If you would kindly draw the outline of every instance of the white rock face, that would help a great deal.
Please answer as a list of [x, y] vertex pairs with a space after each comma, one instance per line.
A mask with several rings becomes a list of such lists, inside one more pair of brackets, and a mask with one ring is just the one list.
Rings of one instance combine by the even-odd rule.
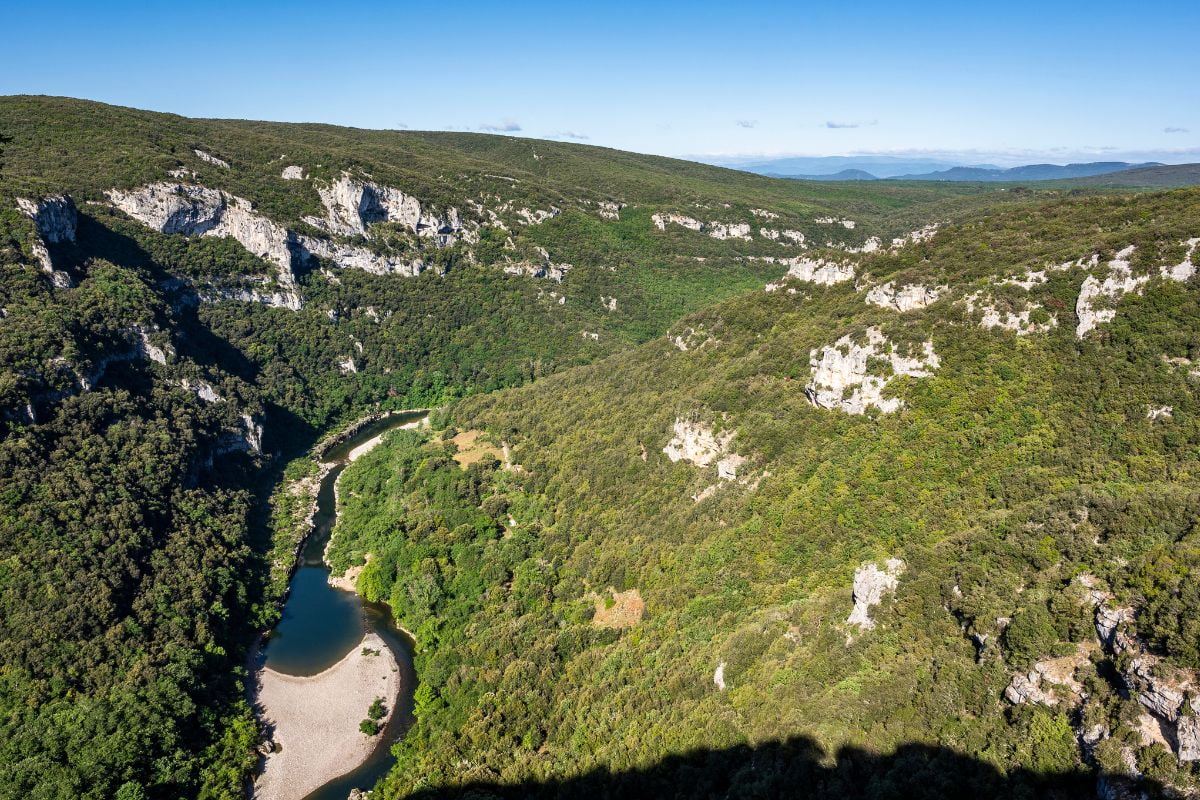
[[195, 394], [198, 398], [207, 403], [214, 403], [223, 401], [224, 398], [208, 383], [202, 380], [193, 381], [185, 378], [180, 381], [180, 387]]
[[1046, 332], [1056, 327], [1058, 323], [1054, 316], [1050, 316], [1047, 322], [1037, 323], [1031, 321], [1031, 315], [1042, 308], [1041, 304], [1031, 303], [1016, 311], [1000, 311], [992, 299], [985, 297], [980, 291], [962, 298], [969, 314], [981, 313], [980, 328], [1001, 328], [1014, 331], [1018, 336], [1022, 336]]
[[[891, 413], [904, 406], [901, 398], [883, 398], [883, 389], [897, 376], [930, 377], [940, 364], [931, 342], [925, 342], [917, 356], [906, 357], [875, 327], [867, 329], [867, 344], [859, 345], [848, 334], [833, 344], [812, 350], [810, 354], [812, 377], [804, 391], [813, 405], [820, 408], [843, 411], [850, 414], [864, 414], [873, 406], [882, 413]], [[871, 363], [881, 360], [890, 366], [890, 374], [878, 374], [878, 366]]]
[[1003, 284], [1019, 286], [1027, 291], [1032, 290], [1035, 286], [1044, 284], [1048, 281], [1047, 270], [1039, 270], [1037, 271], [1027, 271], [1023, 277], [1017, 277], [1009, 278], [1002, 282]]
[[271, 307], [294, 311], [299, 311], [302, 307], [302, 301], [299, 295], [294, 293], [274, 292], [268, 292], [242, 288], [214, 288], [199, 293], [200, 302], [211, 303], [226, 301], [233, 301], [257, 303]]
[[677, 418], [673, 426], [674, 436], [662, 450], [672, 462], [687, 460], [700, 467], [707, 467], [726, 454], [728, 447], [734, 436], [734, 432], [729, 431], [719, 436], [713, 433], [711, 428], [701, 423]]
[[759, 234], [764, 238], [774, 241], [778, 241], [781, 235], [779, 231], [774, 229], [770, 229], [765, 227], [760, 227]]
[[688, 327], [675, 336], [669, 337], [672, 343], [679, 351], [699, 350], [709, 345], [719, 343], [702, 328]]
[[724, 678], [724, 674], [726, 663], [723, 661], [718, 664], [713, 675], [713, 681], [718, 690], [723, 691], [726, 689], [726, 684]]
[[78, 222], [77, 210], [71, 198], [65, 195], [58, 195], [34, 200], [17, 198], [16, 202], [19, 209], [34, 222], [39, 235], [46, 244], [55, 244], [75, 241]]
[[707, 227], [707, 232], [710, 237], [720, 240], [735, 239], [750, 241], [751, 237], [750, 233], [751, 229], [750, 225], [745, 223], [728, 223], [712, 222]]
[[1152, 422], [1161, 419], [1171, 419], [1173, 416], [1173, 407], [1168, 405], [1164, 405], [1157, 407], [1148, 407], [1146, 418]]
[[909, 311], [924, 308], [936, 301], [939, 297], [948, 287], [944, 286], [936, 287], [928, 287], [918, 284], [910, 284], [897, 288], [894, 282], [890, 282], [873, 288], [866, 294], [866, 301], [871, 304], [901, 312]]
[[601, 296], [600, 300], [602, 307], [606, 309], [610, 313], [617, 311], [617, 298], [611, 297]]
[[1132, 291], [1139, 291], [1148, 280], [1148, 276], [1133, 276], [1129, 259], [1135, 248], [1131, 245], [1118, 252], [1115, 258], [1108, 263], [1109, 273], [1102, 283], [1094, 276], [1088, 276], [1081, 287], [1076, 306], [1076, 313], [1079, 321], [1076, 330], [1076, 337], [1080, 339], [1099, 324], [1111, 321], [1117, 315], [1114, 307], [1096, 308], [1096, 301], [1114, 303], [1123, 295]]
[[199, 149], [194, 149], [193, 151], [198, 158], [203, 161], [212, 165], [227, 169], [230, 169], [230, 164], [224, 160]]
[[739, 469], [748, 461], [744, 457], [735, 453], [731, 453], [717, 461], [717, 470], [719, 479], [729, 481], [734, 481], [738, 480], [739, 474]]
[[1197, 247], [1200, 243], [1200, 237], [1187, 240], [1184, 244], [1187, 250], [1184, 260], [1180, 264], [1161, 267], [1160, 272], [1163, 278], [1179, 282], [1185, 282], [1189, 280], [1195, 275], [1197, 270], [1196, 266], [1192, 261]]
[[136, 338], [134, 343], [139, 355], [153, 362], [163, 365], [167, 364], [167, 355], [163, 348], [158, 347], [152, 343], [149, 337], [149, 333], [146, 328], [140, 325], [134, 325], [130, 331]]
[[217, 445], [217, 453], [224, 453], [244, 451], [258, 455], [262, 455], [262, 444], [263, 428], [262, 424], [249, 414], [243, 414], [241, 418], [241, 428], [237, 431], [231, 431], [223, 435]]
[[652, 220], [655, 226], [660, 230], [665, 230], [668, 223], [675, 224], [698, 232], [702, 230], [704, 226], [702, 222], [690, 217], [674, 213], [656, 214], [652, 215]]
[[351, 356], [345, 356], [342, 360], [338, 362], [338, 365], [343, 374], [353, 374], [358, 372], [357, 366]]
[[378, 185], [344, 173], [329, 186], [318, 187], [318, 192], [327, 213], [325, 218], [306, 217], [305, 221], [336, 235], [347, 236], [362, 235], [370, 237], [369, 226], [376, 223], [389, 222], [400, 224], [420, 237], [433, 239], [441, 247], [457, 241], [463, 226], [456, 209], [450, 208], [440, 214], [423, 207], [418, 199], [398, 189]]
[[598, 204], [598, 213], [601, 218], [612, 220], [619, 220], [620, 212], [626, 204], [609, 201], [600, 201]]
[[814, 283], [820, 285], [832, 285], [854, 279], [856, 264], [849, 262], [842, 262], [830, 261], [823, 258], [812, 259], [805, 257], [798, 257], [793, 259], [785, 259], [781, 261], [790, 265], [785, 278]]
[[1192, 714], [1179, 718], [1176, 729], [1176, 737], [1179, 761], [1185, 763], [1200, 760], [1200, 718], [1197, 714], [1199, 710], [1194, 699], [1191, 703]]
[[313, 257], [327, 258], [343, 268], [361, 269], [376, 274], [417, 275], [426, 268], [422, 260], [382, 255], [362, 247], [296, 234], [254, 211], [250, 201], [202, 186], [163, 182], [131, 190], [112, 189], [106, 194], [112, 203], [131, 217], [162, 233], [195, 236], [214, 236], [234, 238], [253, 254], [277, 266], [278, 298], [270, 294], [240, 298], [237, 291], [227, 295], [227, 299], [247, 299], [297, 309], [302, 305], [293, 270]]
[[517, 210], [516, 213], [524, 225], [538, 225], [556, 217], [562, 212], [554, 206], [547, 210], [522, 208]]
[[[1131, 292], [1140, 293], [1151, 277], [1147, 275], [1133, 276], [1129, 259], [1135, 248], [1132, 244], [1116, 254], [1115, 258], [1108, 263], [1108, 274], [1102, 282], [1093, 275], [1089, 275], [1082, 284], [1076, 305], [1076, 313], [1079, 321], [1076, 330], [1076, 338], [1081, 338], [1100, 324], [1111, 321], [1116, 315], [1116, 309], [1112, 306], [1125, 294]], [[1157, 272], [1165, 280], [1186, 282], [1196, 274], [1196, 267], [1192, 261], [1196, 248], [1200, 243], [1200, 237], [1187, 240], [1183, 243], [1187, 249], [1184, 260], [1179, 264], [1161, 266]], [[1059, 269], [1094, 266], [1098, 261], [1098, 256], [1093, 256], [1091, 262], [1086, 262], [1082, 259], [1052, 268]], [[1110, 307], [1096, 308], [1097, 301]]]
[[107, 192], [108, 199], [120, 210], [151, 228], [165, 234], [202, 235], [216, 227], [226, 204], [223, 192], [196, 185], [160, 182], [137, 189], [127, 191], [114, 189]]
[[885, 568], [881, 571], [874, 562], [865, 563], [856, 570], [853, 583], [853, 609], [846, 621], [847, 625], [857, 626], [861, 631], [872, 630], [876, 625], [870, 614], [871, 609], [881, 602], [886, 594], [894, 592], [898, 585], [900, 576], [905, 568], [904, 561], [897, 559], [888, 559], [885, 563]]
[[776, 219], [780, 216], [778, 214], [765, 209], [751, 208], [750, 213], [756, 217], [764, 219]]
[[307, 176], [303, 167], [295, 165], [284, 166], [280, 177], [285, 180], [304, 180]]
[[1035, 669], [1026, 674], [1015, 674], [1008, 687], [1004, 690], [1004, 697], [1015, 705], [1024, 704], [1039, 704], [1047, 706], [1057, 705], [1058, 699], [1053, 693], [1042, 688], [1042, 675]]
[[933, 223], [899, 237], [893, 238], [891, 244], [891, 249], [898, 249], [911, 244], [927, 241], [935, 235], [939, 228], [939, 224]]
[[78, 220], [77, 211], [71, 197], [64, 195], [58, 195], [35, 200], [17, 198], [18, 209], [33, 221], [39, 238], [33, 245], [33, 251], [44, 272], [50, 276], [52, 284], [59, 288], [71, 288], [73, 282], [67, 272], [56, 270], [47, 245], [75, 242]]
[[[516, 275], [523, 275], [534, 278], [547, 278], [558, 283], [562, 282], [566, 274], [573, 266], [568, 263], [559, 263], [553, 262], [547, 250], [541, 247], [535, 247], [538, 258], [505, 263], [503, 269], [505, 273]], [[615, 310], [615, 297], [614, 306], [611, 310]]]
[[826, 216], [813, 219], [815, 223], [830, 225], [839, 224], [847, 229], [854, 229], [856, 226], [856, 222], [852, 220], [839, 218], [831, 216]]

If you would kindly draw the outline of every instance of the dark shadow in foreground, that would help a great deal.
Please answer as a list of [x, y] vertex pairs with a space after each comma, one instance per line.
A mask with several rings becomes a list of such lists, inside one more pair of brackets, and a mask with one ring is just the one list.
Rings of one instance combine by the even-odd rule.
[[481, 781], [450, 788], [420, 790], [408, 796], [417, 800], [506, 800], [519, 798], [541, 800], [647, 798], [691, 800], [758, 798], [815, 798], [828, 799], [869, 798], [873, 800], [1016, 798], [1138, 797], [1142, 791], [1153, 798], [1161, 788], [1144, 781], [1135, 788], [1121, 778], [1097, 779], [1096, 773], [1087, 769], [1059, 774], [1045, 774], [1021, 769], [1004, 773], [984, 761], [944, 748], [917, 744], [903, 745], [892, 754], [880, 755], [846, 747], [839, 751], [834, 764], [825, 763], [825, 753], [811, 738], [797, 737], [786, 741], [718, 750], [700, 750], [669, 757], [651, 767], [615, 772], [601, 769], [573, 778], [541, 783], [504, 784]]

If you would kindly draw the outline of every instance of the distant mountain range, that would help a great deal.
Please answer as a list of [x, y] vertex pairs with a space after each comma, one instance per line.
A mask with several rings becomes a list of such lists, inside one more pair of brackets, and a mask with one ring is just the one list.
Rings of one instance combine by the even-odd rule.
[[1093, 177], [1135, 170], [1151, 169], [1165, 166], [1156, 162], [1136, 163], [1113, 161], [1065, 164], [1035, 164], [1004, 168], [989, 164], [969, 165], [944, 161], [881, 156], [847, 156], [843, 157], [789, 157], [756, 162], [730, 160], [721, 165], [749, 172], [783, 178], [826, 181], [913, 180], [957, 182], [1004, 182], [1062, 180]]
[[1097, 162], [1061, 165], [1049, 164], [1036, 164], [1020, 166], [1007, 169], [974, 167], [956, 167], [927, 173], [898, 176], [898, 179], [914, 180], [961, 181], [974, 181], [997, 182], [1054, 180], [1095, 176], [1141, 168], [1163, 166], [1158, 163]]
[[757, 160], [743, 158], [721, 159], [696, 159], [702, 161], [754, 173], [778, 177], [813, 178], [824, 180], [836, 180], [835, 175], [848, 171], [866, 173], [869, 179], [888, 178], [965, 166], [996, 169], [995, 165], [985, 164], [966, 165], [962, 162], [937, 159], [885, 156], [852, 156], [798, 157]]

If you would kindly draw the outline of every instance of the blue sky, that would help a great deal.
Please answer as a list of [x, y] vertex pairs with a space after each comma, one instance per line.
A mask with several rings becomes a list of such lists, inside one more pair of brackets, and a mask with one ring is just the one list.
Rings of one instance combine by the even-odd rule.
[[565, 139], [666, 155], [921, 153], [996, 163], [1121, 158], [1200, 162], [1200, 2], [891, 3], [692, 3], [399, 3], [333, 2], [168, 4], [61, 0], [55, 3], [5, 3], [0, 26], [10, 33], [0, 54], [0, 92], [66, 95], [189, 115], [325, 122], [366, 127], [454, 130], [508, 129], [515, 135]]

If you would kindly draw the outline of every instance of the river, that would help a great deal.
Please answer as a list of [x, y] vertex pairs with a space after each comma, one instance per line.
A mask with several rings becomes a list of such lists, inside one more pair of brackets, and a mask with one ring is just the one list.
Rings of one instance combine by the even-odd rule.
[[281, 673], [300, 676], [314, 675], [337, 663], [371, 631], [379, 635], [391, 647], [400, 668], [400, 690], [393, 714], [368, 759], [353, 770], [334, 779], [307, 796], [306, 800], [345, 800], [352, 788], [370, 788], [387, 772], [393, 762], [390, 746], [405, 734], [412, 722], [413, 696], [416, 686], [412, 639], [396, 627], [386, 604], [363, 602], [357, 594], [332, 587], [328, 582], [330, 570], [323, 557], [336, 520], [335, 482], [350, 461], [352, 450], [392, 430], [422, 422], [428, 415], [427, 410], [393, 414], [367, 426], [325, 452], [321, 458], [328, 471], [320, 484], [313, 528], [304, 545], [299, 564], [289, 584], [289, 593], [279, 622], [271, 634], [264, 655], [264, 666]]

